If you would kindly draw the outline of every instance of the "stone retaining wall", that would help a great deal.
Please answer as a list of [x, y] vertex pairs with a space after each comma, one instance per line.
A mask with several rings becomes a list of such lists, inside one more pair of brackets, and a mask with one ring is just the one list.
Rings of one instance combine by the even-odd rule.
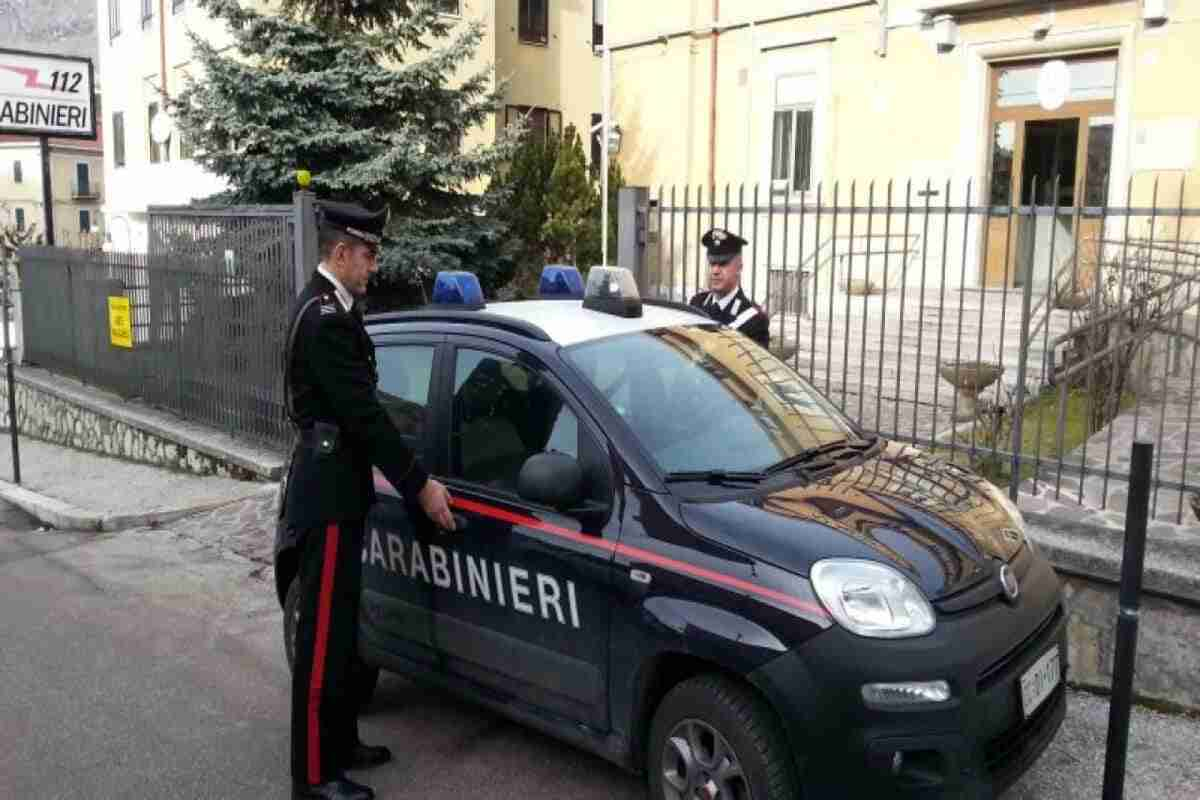
[[[1200, 610], [1153, 596], [1143, 596], [1140, 601], [1139, 628], [1134, 685], [1135, 696], [1140, 700], [1161, 703], [1166, 706], [1200, 712], [1200, 675], [1196, 668], [1196, 642], [1200, 641]], [[1069, 679], [1073, 684], [1109, 692], [1112, 685], [1118, 606], [1118, 588], [1105, 583], [1065, 576], [1068, 617]]]
[[[199, 475], [212, 475], [253, 481], [257, 476], [244, 467], [140, 428], [127, 422], [82, 406], [19, 377], [16, 381], [16, 403], [20, 434], [86, 451]], [[0, 424], [6, 432], [9, 428], [8, 402], [6, 382], [0, 379]]]

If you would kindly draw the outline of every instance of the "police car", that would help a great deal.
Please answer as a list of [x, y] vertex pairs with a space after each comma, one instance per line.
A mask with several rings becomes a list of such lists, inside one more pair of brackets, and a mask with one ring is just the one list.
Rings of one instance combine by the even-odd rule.
[[[863, 796], [994, 797], [1031, 765], [1056, 733], [1065, 714], [1065, 624], [1060, 580], [1026, 535], [1019, 511], [990, 482], [910, 446], [867, 435], [794, 371], [753, 342], [687, 306], [641, 299], [628, 270], [596, 267], [584, 282], [573, 269], [547, 268], [540, 300], [484, 304], [477, 281], [465, 273], [440, 275], [428, 308], [367, 318], [377, 349], [381, 400], [428, 466], [451, 489], [459, 530], [439, 532], [376, 473], [380, 496], [366, 527], [359, 641], [361, 698], [366, 702], [381, 667], [441, 686], [648, 777], [650, 797], [719, 799]], [[291, 573], [283, 563], [276, 572], [289, 651], [296, 607]]]

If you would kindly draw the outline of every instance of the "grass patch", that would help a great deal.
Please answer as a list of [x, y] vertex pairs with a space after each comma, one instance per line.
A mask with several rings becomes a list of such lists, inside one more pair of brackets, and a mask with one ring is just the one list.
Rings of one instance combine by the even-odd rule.
[[[1043, 463], [1041, 474], [1046, 474], [1046, 461], [1054, 462], [1067, 456], [1084, 443], [1095, 432], [1089, 430], [1089, 395], [1084, 389], [1070, 389], [1066, 392], [1060, 445], [1059, 407], [1060, 397], [1057, 389], [1046, 389], [1038, 397], [1026, 399], [1021, 426], [1021, 452], [1023, 459], [1020, 470], [1021, 481], [1033, 477], [1036, 463], [1026, 460], [1040, 458]], [[975, 452], [943, 449], [943, 454], [953, 462], [972, 469], [998, 486], [1007, 487], [1011, 481], [1011, 457], [992, 453], [993, 448], [1011, 452], [1012, 422], [1006, 418], [994, 435], [983, 418], [979, 420], [974, 431]], [[956, 442], [960, 447], [972, 445], [972, 430], [966, 430], [957, 435]], [[1136, 401], [1134, 394], [1127, 391], [1122, 399], [1121, 411], [1132, 408]]]

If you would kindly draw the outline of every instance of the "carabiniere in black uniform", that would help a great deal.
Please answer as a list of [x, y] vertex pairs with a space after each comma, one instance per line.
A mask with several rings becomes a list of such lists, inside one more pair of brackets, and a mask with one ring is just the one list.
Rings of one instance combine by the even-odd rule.
[[[299, 433], [290, 468], [276, 552], [294, 548], [298, 556], [300, 599], [293, 671], [292, 712], [292, 776], [297, 795], [307, 797], [371, 797], [369, 790], [342, 779], [343, 769], [379, 764], [391, 757], [386, 749], [363, 746], [357, 734], [357, 709], [352, 684], [361, 576], [361, 556], [366, 514], [376, 499], [371, 466], [377, 465], [388, 480], [414, 503], [428, 475], [378, 402], [374, 347], [356, 306], [347, 312], [332, 281], [316, 271], [298, 299], [292, 313], [286, 371], [289, 414]], [[323, 207], [323, 222], [376, 244], [385, 218], [354, 207]]]
[[[765, 348], [769, 346], [769, 321], [766, 313], [745, 294], [739, 283], [731, 298], [727, 291], [723, 296], [714, 291], [703, 291], [696, 294], [690, 299], [689, 304], [704, 310], [716, 321], [744, 334]], [[718, 269], [734, 269], [740, 280], [741, 268], [741, 249], [748, 241], [724, 229], [714, 228], [703, 234], [702, 243], [706, 249], [708, 261], [714, 271], [715, 281]]]

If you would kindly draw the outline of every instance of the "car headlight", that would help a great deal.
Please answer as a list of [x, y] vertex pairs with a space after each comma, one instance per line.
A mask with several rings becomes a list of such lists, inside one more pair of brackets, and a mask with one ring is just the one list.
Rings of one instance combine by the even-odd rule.
[[832, 559], [816, 562], [811, 571], [811, 580], [820, 601], [841, 626], [858, 635], [874, 638], [904, 638], [925, 635], [934, 629], [936, 621], [932, 607], [915, 584], [895, 569], [877, 562], [851, 559]]

